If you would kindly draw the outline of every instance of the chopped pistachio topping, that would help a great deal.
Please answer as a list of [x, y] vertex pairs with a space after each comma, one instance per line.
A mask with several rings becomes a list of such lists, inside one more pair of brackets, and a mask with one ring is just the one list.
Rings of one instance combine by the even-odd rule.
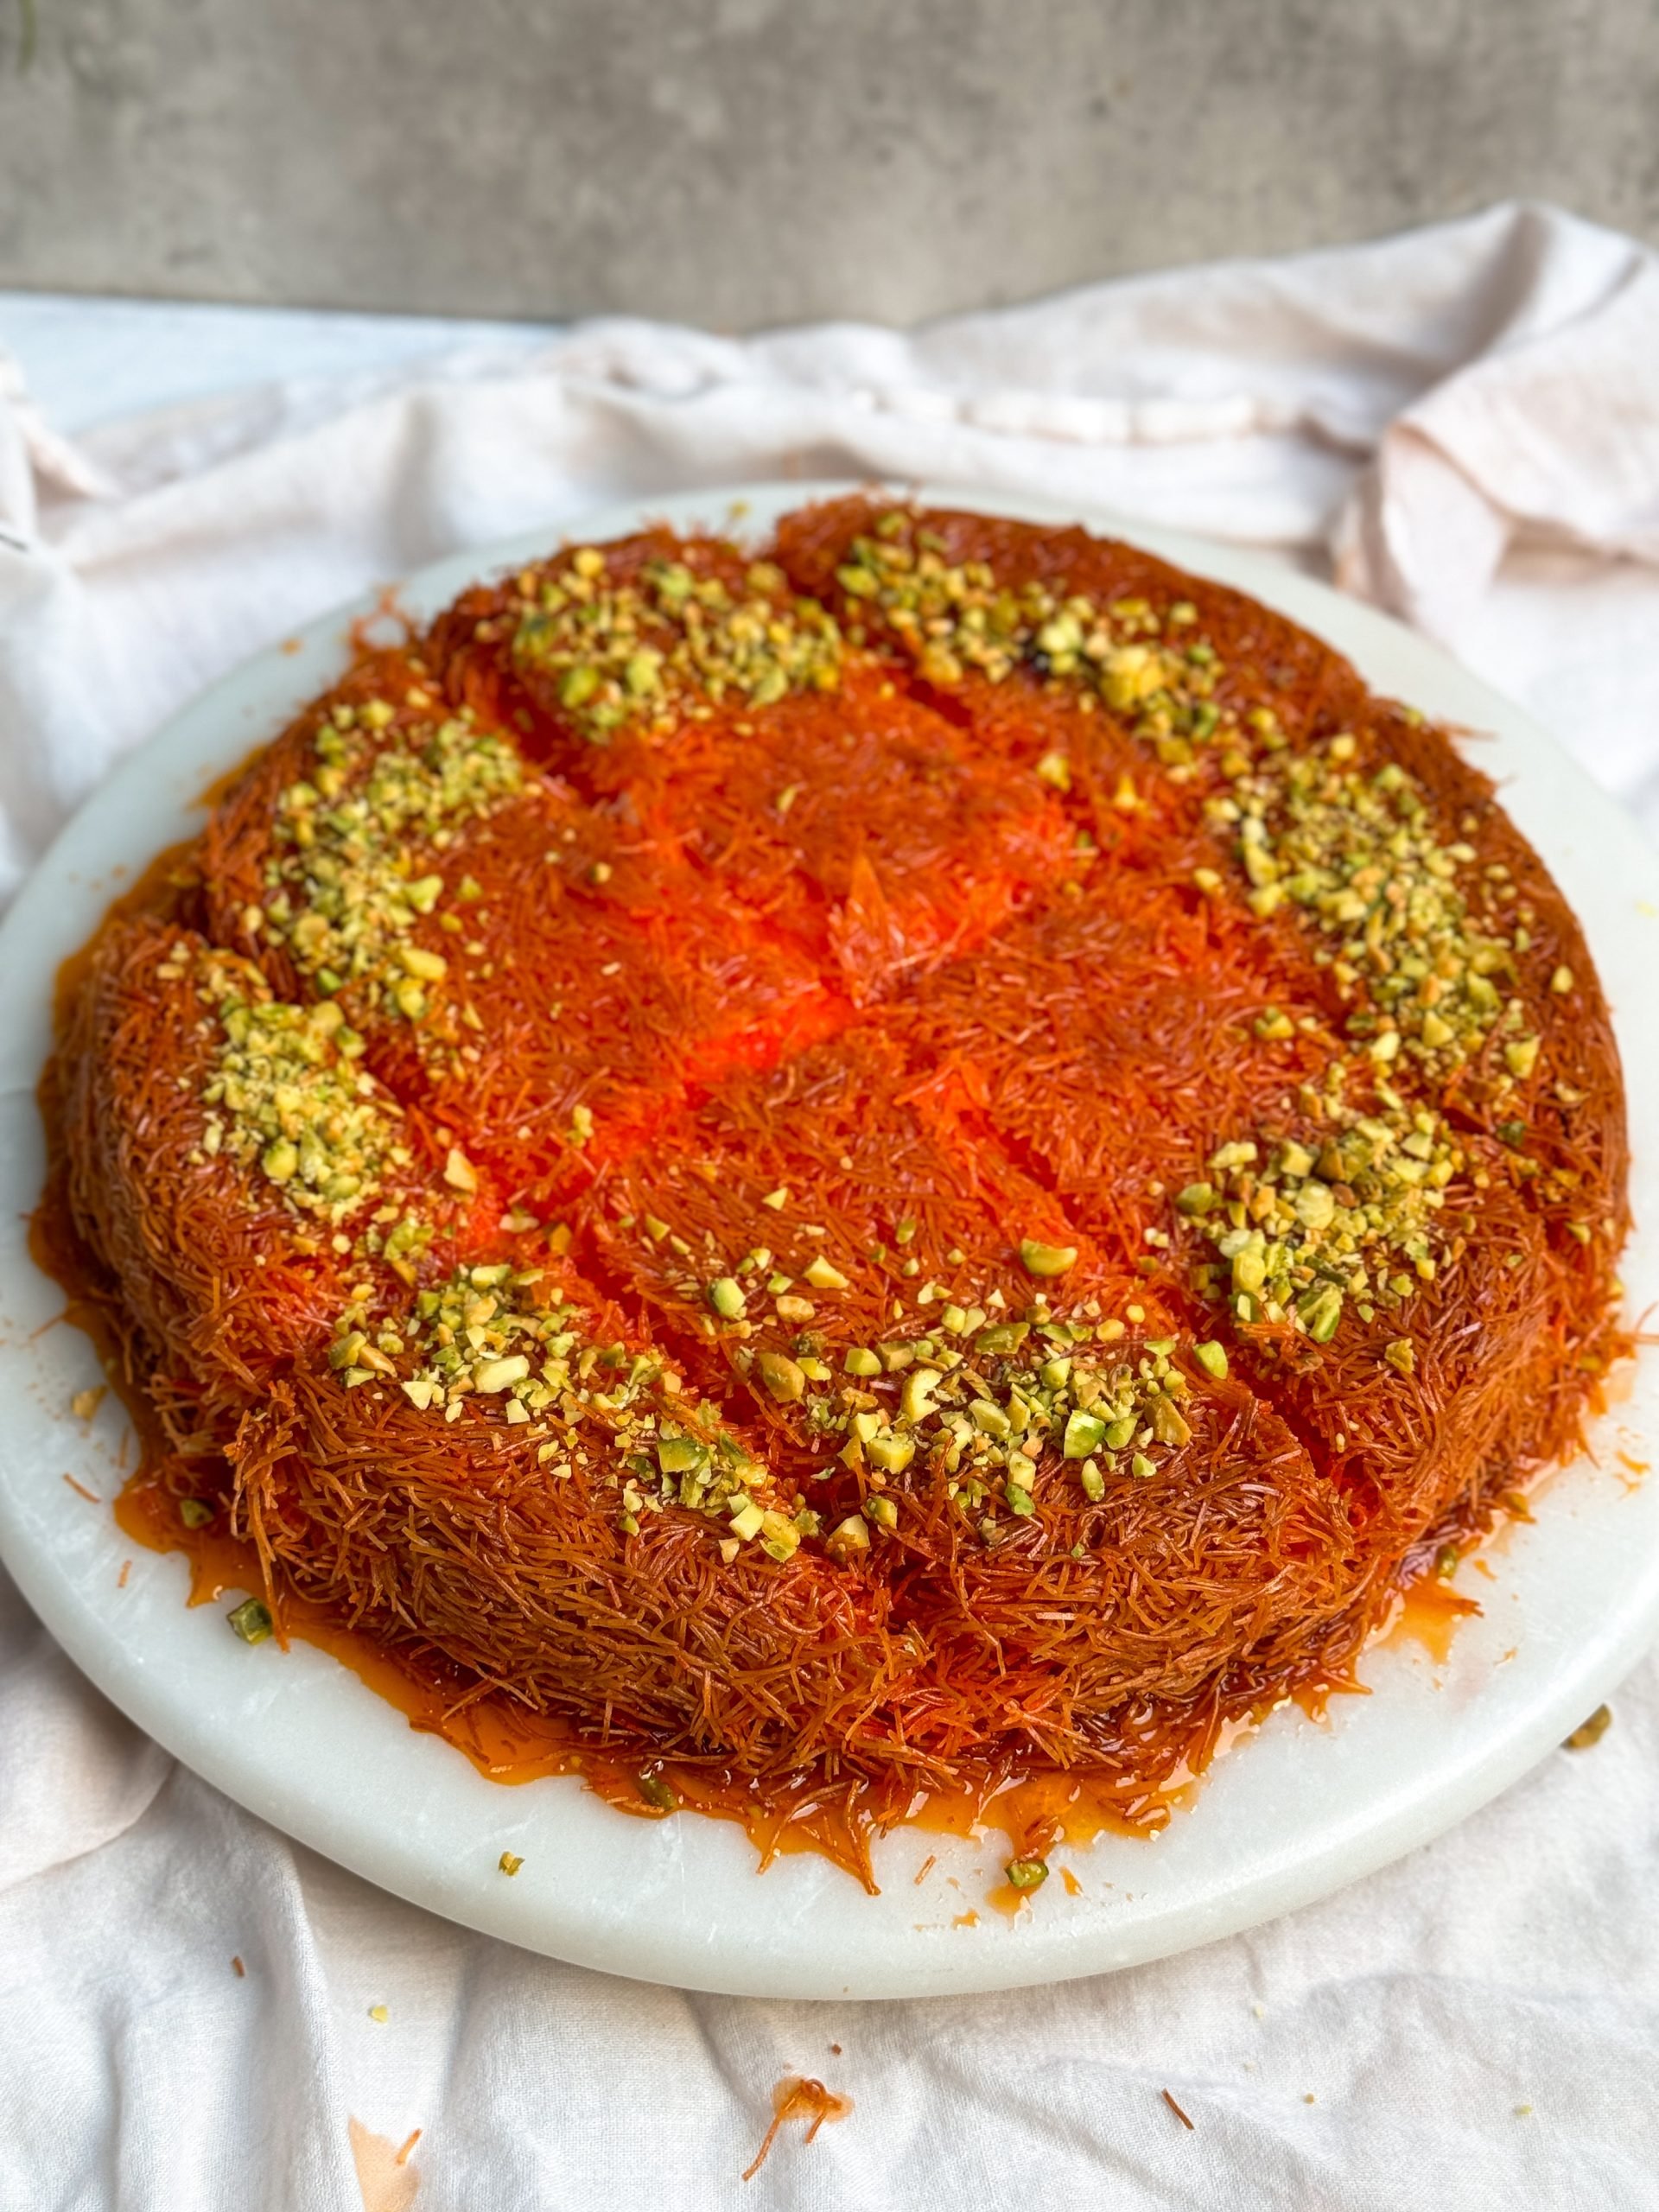
[[1040, 1886], [1048, 1878], [1049, 1870], [1046, 1861], [1039, 1857], [1014, 1858], [1007, 1863], [1005, 1870], [1009, 1884], [1018, 1891], [1027, 1891]]
[[[924, 677], [943, 685], [960, 682], [969, 669], [998, 683], [1022, 667], [1056, 679], [1081, 678], [1115, 703], [1132, 704], [1172, 681], [1162, 665], [1166, 655], [1142, 643], [1134, 607], [1127, 621], [1082, 598], [1034, 581], [1014, 588], [1000, 581], [990, 565], [976, 560], [952, 565], [929, 532], [914, 529], [912, 517], [898, 511], [882, 519], [873, 536], [856, 537], [836, 576], [849, 602], [849, 620], [863, 606], [879, 611], [914, 655]], [[1051, 751], [1039, 765], [1038, 773], [1060, 791], [1070, 783], [1065, 755]]]
[[[1192, 1384], [1173, 1337], [1126, 1344], [1124, 1324], [1091, 1313], [1065, 1319], [1039, 1304], [1028, 1321], [986, 1324], [986, 1308], [946, 1308], [934, 1332], [842, 1352], [838, 1368], [801, 1351], [796, 1358], [766, 1350], [752, 1355], [751, 1371], [758, 1386], [804, 1424], [807, 1433], [870, 1485], [861, 1516], [879, 1530], [897, 1529], [897, 1505], [886, 1486], [913, 1467], [944, 1477], [947, 1497], [976, 1524], [1001, 1508], [1022, 1521], [1037, 1516], [1046, 1478], [1070, 1465], [1088, 1500], [1103, 1498], [1109, 1478], [1156, 1473], [1192, 1440]], [[842, 1524], [827, 1544], [834, 1556], [857, 1548], [858, 1535]]]
[[637, 1535], [644, 1516], [677, 1504], [713, 1517], [745, 1540], [756, 1535], [772, 1556], [785, 1559], [799, 1542], [799, 1533], [773, 1510], [771, 1476], [709, 1408], [688, 1401], [658, 1356], [591, 1340], [583, 1313], [537, 1269], [503, 1262], [459, 1268], [444, 1282], [418, 1290], [409, 1309], [392, 1317], [375, 1313], [372, 1283], [338, 1316], [327, 1363], [343, 1388], [392, 1387], [421, 1414], [453, 1422], [473, 1400], [520, 1430], [553, 1479], [582, 1477], [620, 1492], [620, 1525]]
[[[1362, 1114], [1341, 1102], [1339, 1066], [1325, 1094], [1312, 1099], [1321, 1109], [1317, 1135], [1227, 1141], [1211, 1156], [1206, 1181], [1189, 1185], [1176, 1197], [1176, 1206], [1213, 1245], [1227, 1272], [1205, 1265], [1198, 1287], [1210, 1295], [1226, 1295], [1241, 1322], [1287, 1325], [1321, 1344], [1334, 1337], [1348, 1300], [1366, 1312], [1396, 1307], [1437, 1273], [1445, 1190], [1465, 1163], [1440, 1117], [1385, 1091], [1375, 1112]], [[1215, 1345], [1198, 1348], [1204, 1365], [1218, 1354], [1225, 1374], [1225, 1351]]]
[[262, 925], [266, 938], [285, 946], [299, 971], [330, 994], [351, 983], [367, 983], [382, 1009], [419, 1023], [429, 1010], [430, 987], [443, 982], [449, 964], [442, 953], [413, 941], [417, 925], [439, 909], [448, 887], [439, 861], [460, 825], [488, 814], [523, 787], [523, 762], [505, 738], [477, 727], [470, 709], [439, 724], [422, 722], [384, 737], [394, 717], [387, 702], [372, 702], [358, 710], [340, 707], [316, 734], [313, 772], [289, 786], [279, 798]]
[[679, 719], [705, 717], [727, 698], [759, 709], [795, 692], [834, 690], [841, 680], [842, 637], [831, 615], [814, 600], [791, 596], [783, 572], [766, 562], [750, 565], [739, 594], [717, 575], [702, 572], [698, 548], [688, 547], [686, 559], [648, 562], [632, 578], [613, 574], [605, 550], [581, 548], [539, 575], [530, 571], [519, 579], [521, 609], [512, 647], [519, 661], [554, 679], [561, 708], [587, 739], [601, 745], [626, 724], [671, 728]]
[[363, 1045], [334, 1002], [324, 1000], [305, 1007], [270, 999], [249, 965], [215, 954], [201, 960], [200, 996], [216, 1009], [221, 1039], [200, 1097], [209, 1111], [204, 1132], [203, 1151], [257, 1169], [291, 1207], [336, 1224], [378, 1193], [386, 1173], [409, 1166], [413, 1155], [397, 1136], [397, 1106], [355, 1064]]
[[1315, 958], [1332, 969], [1342, 992], [1356, 1006], [1348, 1029], [1375, 1065], [1384, 1068], [1402, 1054], [1443, 1075], [1476, 1052], [1487, 1034], [1514, 1019], [1505, 985], [1512, 984], [1516, 965], [1510, 937], [1488, 919], [1505, 878], [1479, 880], [1465, 888], [1475, 849], [1440, 836], [1421, 786], [1395, 762], [1367, 772], [1350, 766], [1354, 741], [1337, 738], [1316, 753], [1263, 747], [1249, 772], [1233, 779], [1230, 797], [1211, 804], [1211, 815], [1236, 832], [1238, 859], [1250, 884], [1249, 904], [1263, 916], [1287, 902], [1300, 912], [1321, 943]]
[[270, 1611], [263, 1600], [250, 1597], [226, 1616], [231, 1629], [240, 1639], [250, 1644], [256, 1644], [268, 1639], [274, 1633], [274, 1623]]
[[[1343, 731], [1314, 747], [1294, 748], [1267, 705], [1241, 709], [1226, 697], [1225, 670], [1187, 601], [1159, 611], [1143, 598], [1102, 605], [1058, 583], [1007, 584], [985, 563], [950, 563], [939, 538], [899, 509], [855, 543], [837, 574], [851, 622], [863, 607], [878, 611], [931, 681], [951, 685], [971, 674], [1000, 683], [1022, 670], [1121, 717], [1178, 782], [1190, 781], [1206, 762], [1213, 788], [1205, 810], [1243, 877], [1250, 906], [1262, 917], [1283, 905], [1303, 918], [1351, 1012], [1348, 1027], [1380, 1069], [1402, 1053], [1442, 1078], [1478, 1052], [1489, 1035], [1519, 1027], [1522, 1003], [1511, 995], [1518, 954], [1531, 947], [1507, 869], [1474, 870], [1475, 849], [1440, 831], [1423, 788], [1398, 762], [1362, 766], [1358, 738]], [[1525, 1081], [1536, 1064], [1537, 1038], [1506, 1037], [1503, 1058], [1511, 1081]], [[1063, 793], [1071, 779], [1065, 755], [1051, 750], [1037, 765], [1038, 774]], [[1256, 1027], [1271, 1041], [1293, 1033], [1287, 1015], [1268, 1007]], [[1206, 896], [1221, 895], [1224, 882], [1217, 869], [1198, 868], [1193, 881]], [[1548, 977], [1552, 992], [1570, 994], [1574, 978], [1564, 966]], [[1126, 778], [1116, 803], [1131, 811], [1140, 802]]]

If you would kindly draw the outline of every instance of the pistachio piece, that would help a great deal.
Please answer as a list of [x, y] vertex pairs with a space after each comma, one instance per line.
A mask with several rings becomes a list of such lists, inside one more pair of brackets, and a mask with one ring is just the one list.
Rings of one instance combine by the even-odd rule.
[[982, 1329], [975, 1338], [975, 1351], [986, 1356], [1009, 1355], [1018, 1351], [1030, 1332], [1027, 1323], [998, 1323]]
[[1036, 1239], [1026, 1238], [1021, 1240], [1019, 1249], [1020, 1260], [1027, 1273], [1037, 1278], [1052, 1279], [1063, 1275], [1075, 1264], [1078, 1255], [1077, 1247], [1051, 1244]]
[[906, 1376], [901, 1392], [901, 1409], [904, 1420], [913, 1424], [921, 1421], [932, 1410], [932, 1397], [944, 1377], [938, 1369], [924, 1365], [918, 1365], [911, 1369]]
[[1541, 1040], [1537, 1035], [1532, 1035], [1506, 1044], [1503, 1048], [1503, 1058], [1510, 1073], [1518, 1080], [1527, 1080], [1532, 1074], [1537, 1063]]
[[471, 1370], [474, 1389], [483, 1394], [498, 1394], [510, 1388], [513, 1383], [527, 1379], [530, 1370], [529, 1359], [524, 1354], [513, 1354], [476, 1362]]
[[764, 1385], [773, 1399], [780, 1403], [795, 1402], [804, 1395], [807, 1378], [797, 1363], [785, 1355], [773, 1351], [764, 1351], [757, 1357], [756, 1367]]
[[869, 1459], [878, 1468], [888, 1474], [902, 1473], [914, 1458], [916, 1446], [913, 1440], [906, 1435], [890, 1432], [872, 1437], [866, 1448]]
[[1159, 1442], [1178, 1449], [1191, 1440], [1192, 1428], [1170, 1396], [1160, 1394], [1153, 1399], [1150, 1410], [1154, 1433]]
[[300, 1156], [297, 1146], [284, 1137], [273, 1142], [262, 1154], [261, 1165], [269, 1179], [281, 1185], [289, 1183], [297, 1173], [300, 1166]]
[[1068, 1459], [1086, 1459], [1103, 1444], [1107, 1426], [1105, 1421], [1096, 1414], [1076, 1409], [1068, 1416], [1063, 1437], [1063, 1456]]
[[273, 1616], [264, 1600], [250, 1597], [226, 1616], [230, 1626], [235, 1634], [246, 1643], [256, 1644], [270, 1637], [274, 1631]]
[[854, 1513], [843, 1519], [824, 1540], [826, 1552], [836, 1563], [844, 1566], [852, 1559], [868, 1553], [870, 1548], [870, 1526], [861, 1515]]
[[659, 1469], [664, 1474], [681, 1474], [698, 1471], [709, 1463], [709, 1448], [695, 1436], [662, 1437], [658, 1443], [657, 1454]]

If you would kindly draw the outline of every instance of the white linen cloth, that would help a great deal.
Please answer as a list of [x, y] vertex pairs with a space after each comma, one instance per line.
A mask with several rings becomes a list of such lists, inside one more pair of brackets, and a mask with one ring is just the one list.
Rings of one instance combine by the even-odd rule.
[[[1480, 2208], [1659, 2205], [1658, 1666], [1650, 1659], [1615, 1700], [1615, 1726], [1592, 1752], [1557, 1755], [1450, 1837], [1339, 1896], [1256, 1932], [1123, 1975], [995, 1997], [861, 2005], [727, 2000], [632, 1985], [543, 1961], [423, 1916], [296, 1847], [172, 1764], [83, 1685], [0, 1574], [0, 2206], [28, 2212], [588, 2212], [588, 2209], [1110, 2207]], [[278, 385], [99, 429], [71, 446], [40, 418], [0, 354], [0, 887], [9, 887], [108, 764], [213, 677], [339, 600], [442, 555], [622, 496], [766, 475], [891, 475], [1037, 492], [1279, 549], [1401, 611], [1540, 715], [1600, 778], [1659, 828], [1659, 267], [1647, 248], [1549, 209], [1516, 206], [1376, 245], [1123, 282], [906, 334], [846, 324], [739, 341], [625, 320], [585, 325], [537, 351], [455, 358], [410, 380]], [[781, 2075], [817, 2074], [856, 2108], [805, 2149], [791, 2128], [758, 2179], [740, 2189]]]

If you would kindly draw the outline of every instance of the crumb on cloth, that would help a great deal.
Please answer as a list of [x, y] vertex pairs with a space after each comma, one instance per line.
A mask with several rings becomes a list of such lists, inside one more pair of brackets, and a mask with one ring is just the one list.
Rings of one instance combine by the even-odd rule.
[[420, 2183], [419, 2172], [410, 2158], [423, 2131], [416, 2128], [399, 2148], [353, 2117], [349, 2120], [349, 2140], [365, 2212], [406, 2212], [414, 2203]]

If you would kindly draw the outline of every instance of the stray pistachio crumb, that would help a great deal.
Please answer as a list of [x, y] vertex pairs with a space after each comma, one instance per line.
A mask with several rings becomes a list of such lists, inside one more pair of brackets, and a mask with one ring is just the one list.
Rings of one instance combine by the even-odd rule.
[[256, 1644], [267, 1639], [274, 1633], [274, 1621], [269, 1607], [261, 1599], [250, 1598], [232, 1611], [227, 1617], [229, 1625], [238, 1637], [249, 1644]]
[[1574, 1751], [1588, 1749], [1599, 1742], [1611, 1724], [1612, 1717], [1610, 1707], [1604, 1703], [1565, 1739], [1564, 1747]]
[[1048, 1878], [1049, 1870], [1046, 1860], [1034, 1857], [1014, 1858], [1007, 1864], [1005, 1871], [1009, 1884], [1018, 1891], [1027, 1891], [1039, 1887]]

